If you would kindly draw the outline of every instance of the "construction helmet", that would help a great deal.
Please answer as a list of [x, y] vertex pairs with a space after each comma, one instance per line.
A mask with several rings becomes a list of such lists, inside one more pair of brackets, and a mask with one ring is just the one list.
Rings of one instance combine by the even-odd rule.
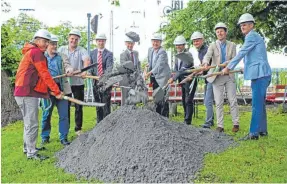
[[76, 35], [80, 37], [81, 37], [81, 34], [79, 30], [77, 29], [72, 29], [69, 33], [69, 35]]
[[57, 36], [53, 34], [51, 34], [51, 38], [50, 41], [54, 42], [58, 42], [59, 40]]
[[199, 39], [203, 39], [204, 38], [203, 34], [197, 31], [195, 32], [191, 35], [191, 40]]
[[96, 40], [106, 40], [107, 39], [105, 34], [103, 33], [98, 34], [96, 36]]
[[134, 43], [134, 42], [130, 37], [126, 36], [125, 37], [125, 42], [130, 42]]
[[242, 15], [241, 15], [239, 19], [237, 24], [239, 25], [240, 24], [246, 22], [251, 22], [255, 23], [255, 19], [254, 18], [251, 14], [247, 13], [246, 13]]
[[180, 35], [176, 37], [173, 43], [175, 45], [182, 45], [186, 44], [186, 38], [185, 40], [184, 36]]
[[225, 23], [221, 22], [220, 22], [216, 24], [214, 28], [216, 30], [219, 28], [224, 28], [227, 32], [227, 27]]
[[37, 31], [34, 35], [33, 39], [38, 38], [36, 37], [43, 38], [49, 40], [51, 39], [51, 33], [48, 31], [44, 29], [41, 29]]
[[162, 35], [159, 33], [154, 33], [151, 39], [152, 40], [158, 40], [162, 41], [163, 39], [162, 40]]

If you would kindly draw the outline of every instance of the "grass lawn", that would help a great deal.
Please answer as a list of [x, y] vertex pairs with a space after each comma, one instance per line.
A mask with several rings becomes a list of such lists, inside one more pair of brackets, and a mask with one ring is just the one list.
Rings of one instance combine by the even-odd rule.
[[[287, 114], [281, 114], [276, 110], [268, 110], [268, 128], [269, 136], [262, 138], [258, 141], [250, 141], [240, 142], [239, 146], [231, 148], [219, 154], [207, 154], [204, 161], [204, 167], [198, 174], [195, 182], [251, 182], [273, 182], [271, 183], [287, 182]], [[54, 168], [55, 160], [54, 153], [63, 148], [58, 139], [58, 128], [57, 121], [58, 117], [55, 110], [52, 119], [52, 132], [50, 140], [51, 142], [46, 146], [47, 150], [42, 153], [51, 157], [50, 159], [42, 162], [27, 160], [25, 155], [22, 152], [23, 122], [18, 122], [7, 126], [1, 130], [1, 152], [1, 164], [2, 168], [1, 173], [1, 182], [25, 182], [34, 183], [39, 182], [44, 183], [81, 182], [87, 182], [82, 179], [78, 179], [74, 176], [70, 174], [64, 173], [62, 169]], [[241, 107], [240, 118], [240, 130], [237, 134], [231, 133], [231, 118], [228, 112], [228, 107], [225, 107], [225, 132], [233, 137], [237, 140], [248, 132], [251, 112], [244, 112], [248, 107]], [[95, 108], [87, 107], [84, 110], [84, 122], [83, 131], [88, 131], [94, 127], [96, 115]], [[204, 107], [199, 105], [199, 117], [193, 120], [194, 126], [200, 126], [204, 121], [205, 116]], [[171, 119], [183, 122], [183, 110], [181, 106], [178, 109], [179, 114]], [[72, 118], [69, 140], [73, 140], [76, 136], [73, 130], [74, 126], [74, 118]]]

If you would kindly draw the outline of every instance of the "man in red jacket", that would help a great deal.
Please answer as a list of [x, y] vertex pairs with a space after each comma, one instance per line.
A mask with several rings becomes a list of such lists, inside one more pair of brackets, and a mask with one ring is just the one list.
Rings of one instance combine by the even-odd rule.
[[24, 126], [24, 132], [23, 136], [24, 140], [24, 147], [23, 151], [27, 156], [28, 159], [43, 160], [49, 157], [38, 155], [36, 145], [38, 133], [38, 98], [49, 98], [48, 87], [57, 99], [62, 99], [63, 93], [59, 89], [57, 85], [54, 81], [48, 70], [46, 57], [44, 56], [44, 52], [46, 51], [51, 35], [47, 30], [39, 29], [35, 34], [33, 39], [33, 43], [26, 43], [22, 51], [23, 57], [18, 67], [16, 76], [15, 85], [14, 95], [17, 103], [21, 110], [23, 116]]

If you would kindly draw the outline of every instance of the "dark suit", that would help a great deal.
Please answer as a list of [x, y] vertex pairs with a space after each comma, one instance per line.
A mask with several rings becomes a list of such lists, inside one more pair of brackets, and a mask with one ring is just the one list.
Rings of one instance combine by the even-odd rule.
[[[103, 119], [109, 114], [110, 114], [111, 110], [110, 103], [111, 105], [111, 93], [112, 87], [111, 87], [104, 92], [100, 92], [97, 87], [97, 80], [95, 80], [94, 83], [93, 89], [94, 97], [96, 102], [106, 103], [104, 107], [96, 107], [97, 117], [97, 123], [98, 123]], [[106, 49], [104, 49], [102, 53], [102, 60], [103, 72], [106, 73], [111, 72], [113, 67], [113, 53]], [[97, 59], [98, 53], [98, 49], [93, 49], [95, 50], [91, 51], [91, 62], [93, 63], [97, 63], [98, 61], [98, 57]], [[97, 68], [98, 67], [94, 67], [92, 71], [91, 70], [92, 75], [96, 76], [98, 75]]]
[[[126, 49], [125, 51], [120, 54], [120, 62], [121, 64], [127, 61], [132, 61], [131, 55], [130, 51]], [[134, 59], [134, 63], [135, 67], [139, 72], [141, 69], [140, 62], [138, 57], [139, 55], [137, 51], [132, 51], [133, 53]], [[121, 88], [122, 95], [120, 96], [122, 97], [121, 99], [121, 103], [122, 107], [124, 105], [126, 100], [128, 97], [128, 93], [129, 89], [125, 88]], [[124, 85], [124, 84], [120, 82], [120, 85]]]
[[[193, 79], [196, 80], [194, 84], [192, 89], [190, 89], [190, 84], [191, 86], [192, 81], [182, 84], [182, 102], [184, 110], [184, 120], [186, 124], [191, 124], [192, 121], [193, 109], [194, 104], [193, 101], [197, 85], [197, 79]], [[178, 82], [181, 82], [186, 76], [186, 74], [184, 72], [185, 70], [190, 69], [194, 66], [194, 62], [193, 61], [189, 64], [184, 63], [186, 62], [180, 61], [176, 58], [175, 61], [174, 71], [176, 72], [175, 76], [173, 78], [174, 81], [178, 80]], [[184, 52], [187, 52], [187, 50], [184, 50]]]

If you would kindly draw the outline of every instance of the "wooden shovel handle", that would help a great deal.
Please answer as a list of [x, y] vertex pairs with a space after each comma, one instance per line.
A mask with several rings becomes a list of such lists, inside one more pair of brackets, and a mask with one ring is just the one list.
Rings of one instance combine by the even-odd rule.
[[[188, 70], [187, 71], [192, 73], [193, 72], [199, 72], [205, 70], [205, 67], [201, 67], [199, 68]], [[208, 65], [207, 70], [208, 70], [212, 68], [216, 68], [217, 66], [221, 67], [225, 67], [228, 63], [227, 62], [225, 63], [217, 65], [209, 66]]]
[[[84, 78], [88, 78], [92, 79], [99, 80], [100, 77], [99, 76], [95, 76], [85, 75], [87, 76], [83, 76]], [[75, 75], [78, 77], [82, 77], [81, 75]]]
[[[217, 75], [221, 75], [224, 73], [220, 72], [213, 72], [215, 73], [208, 74], [206, 77], [206, 78], [211, 77]], [[231, 71], [227, 74], [232, 73], [242, 72], [242, 70], [234, 70], [232, 71]]]
[[67, 96], [63, 96], [63, 99], [66, 100], [67, 100], [71, 102], [81, 105], [83, 105], [83, 102], [74, 98], [72, 98]]
[[63, 75], [59, 75], [52, 78], [54, 79], [58, 79], [59, 78], [66, 77], [68, 75], [66, 74], [61, 74]]

